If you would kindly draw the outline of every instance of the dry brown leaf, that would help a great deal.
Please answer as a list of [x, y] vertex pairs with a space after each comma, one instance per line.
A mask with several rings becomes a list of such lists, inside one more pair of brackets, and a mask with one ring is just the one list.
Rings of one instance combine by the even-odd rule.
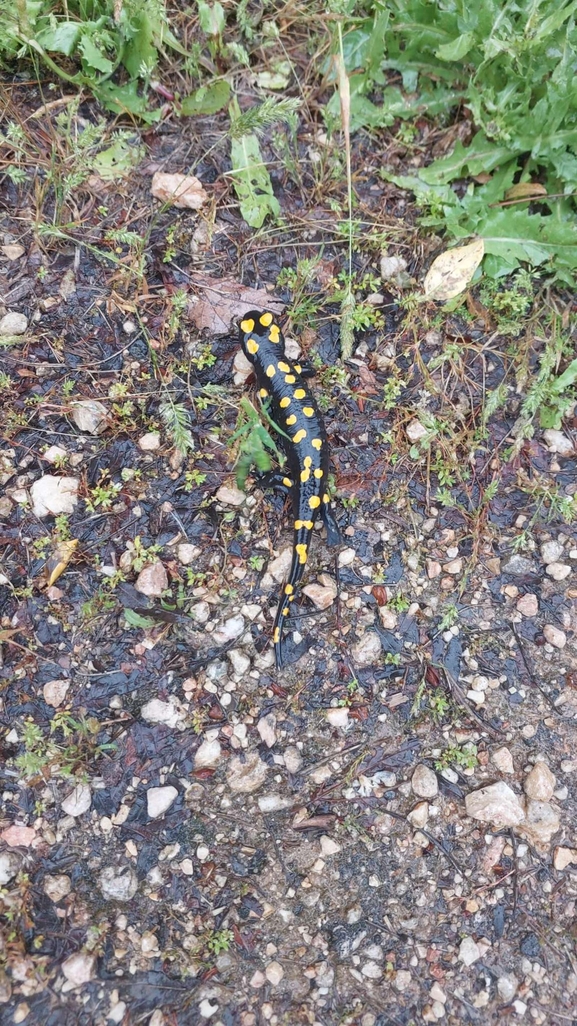
[[434, 260], [425, 278], [424, 285], [425, 298], [444, 301], [454, 298], [463, 292], [469, 284], [484, 255], [484, 239], [478, 239], [471, 243], [445, 251]]
[[234, 320], [239, 318], [250, 309], [267, 309], [280, 316], [285, 305], [270, 295], [266, 290], [249, 288], [232, 279], [218, 279], [203, 275], [197, 275], [192, 283], [198, 294], [191, 299], [187, 312], [189, 320], [200, 330], [205, 329], [215, 334], [223, 334], [229, 331]]
[[505, 200], [524, 199], [528, 199], [532, 197], [546, 195], [548, 190], [542, 184], [534, 182], [521, 182], [514, 185], [505, 192]]
[[167, 173], [158, 171], [152, 177], [151, 194], [162, 202], [171, 204], [179, 208], [185, 208], [195, 210], [199, 209], [208, 201], [208, 195], [199, 179], [194, 176], [177, 173]]
[[48, 587], [52, 586], [58, 579], [66, 568], [78, 545], [78, 539], [72, 539], [59, 542], [54, 549], [47, 562], [46, 570]]

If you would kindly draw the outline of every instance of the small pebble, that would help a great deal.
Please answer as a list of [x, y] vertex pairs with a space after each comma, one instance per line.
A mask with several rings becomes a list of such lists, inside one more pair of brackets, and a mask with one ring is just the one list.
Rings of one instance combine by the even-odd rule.
[[563, 649], [566, 644], [566, 636], [563, 631], [552, 625], [548, 624], [543, 627], [543, 635], [546, 641], [554, 647], [558, 649]]
[[431, 798], [436, 796], [438, 792], [438, 780], [434, 771], [424, 764], [418, 764], [414, 771], [411, 780], [411, 786], [414, 793], [420, 797], [427, 798]]
[[28, 320], [25, 315], [17, 312], [9, 312], [4, 315], [0, 321], [0, 336], [9, 336], [13, 335], [18, 336], [25, 333], [28, 325]]
[[558, 562], [553, 562], [546, 566], [546, 572], [553, 580], [560, 581], [564, 580], [571, 572], [571, 567], [566, 564]]

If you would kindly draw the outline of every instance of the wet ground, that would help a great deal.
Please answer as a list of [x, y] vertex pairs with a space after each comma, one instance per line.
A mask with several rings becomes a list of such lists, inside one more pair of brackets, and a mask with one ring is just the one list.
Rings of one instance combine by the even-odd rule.
[[[379, 180], [376, 146], [358, 143], [355, 171], [362, 229], [354, 260], [360, 294], [380, 315], [357, 333], [353, 358], [339, 365], [339, 306], [331, 282], [347, 265], [330, 200], [345, 197], [337, 141], [319, 141], [309, 126], [301, 141], [302, 178], [297, 189], [268, 138], [265, 147], [285, 222], [257, 234], [242, 222], [226, 179], [222, 146], [194, 165], [211, 201], [199, 214], [163, 208], [149, 195], [154, 170], [180, 171], [222, 138], [217, 121], [164, 125], [144, 135], [144, 153], [128, 176], [111, 182], [92, 174], [74, 189], [49, 174], [56, 136], [50, 117], [31, 131], [29, 117], [42, 98], [13, 87], [3, 117], [23, 123], [22, 184], [4, 178], [0, 242], [2, 314], [21, 315], [3, 336], [0, 543], [2, 794], [0, 866], [3, 910], [0, 1022], [70, 1024], [392, 1026], [422, 1022], [559, 1024], [577, 1022], [576, 654], [577, 530], [570, 517], [577, 488], [574, 415], [555, 432], [518, 430], [551, 323], [538, 317], [541, 292], [514, 333], [499, 327], [474, 290], [468, 306], [452, 313], [409, 301], [441, 241], [420, 236], [405, 194]], [[290, 555], [289, 511], [284, 498], [262, 491], [254, 475], [241, 493], [235, 481], [240, 401], [255, 391], [238, 370], [235, 319], [248, 308], [272, 304], [319, 371], [313, 386], [321, 402], [331, 446], [335, 501], [343, 542], [336, 556], [317, 532], [305, 584], [318, 586], [296, 603], [287, 669], [275, 670], [269, 629]], [[571, 337], [571, 296], [548, 296]], [[308, 282], [285, 274], [305, 260], [315, 262]], [[89, 122], [97, 113], [86, 103], [77, 116]], [[393, 274], [382, 256], [402, 258]], [[404, 160], [383, 138], [390, 160]]]

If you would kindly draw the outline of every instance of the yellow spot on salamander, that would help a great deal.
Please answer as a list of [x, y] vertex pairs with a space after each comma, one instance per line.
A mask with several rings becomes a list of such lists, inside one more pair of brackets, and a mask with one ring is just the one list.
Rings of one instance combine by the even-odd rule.
[[314, 412], [315, 412], [313, 408], [309, 406], [305, 406], [304, 408], [303, 406], [303, 412], [305, 416], [310, 417], [314, 416]]
[[293, 437], [293, 443], [297, 444], [307, 437], [307, 433], [306, 430], [301, 428]]
[[307, 468], [303, 470], [302, 469], [300, 476], [300, 482], [305, 483], [309, 480], [310, 476], [310, 470], [311, 469]]
[[287, 408], [290, 404], [291, 401], [289, 397], [283, 397], [280, 401], [279, 406], [283, 409]]
[[273, 316], [271, 312], [264, 312], [260, 317], [260, 324], [267, 328], [271, 324], [273, 320]]
[[315, 509], [319, 507], [321, 503], [321, 500], [319, 496], [314, 495], [309, 498], [309, 505], [311, 509]]
[[290, 365], [284, 361], [279, 361], [278, 365], [278, 369], [283, 372], [286, 373], [290, 372]]
[[322, 447], [322, 440], [317, 438], [311, 440], [311, 446], [314, 448], [318, 451], [320, 451]]
[[306, 563], [307, 557], [307, 547], [306, 543], [296, 544], [295, 549], [299, 557], [299, 562], [302, 564]]
[[294, 370], [298, 373], [300, 374], [302, 370], [302, 366], [299, 364], [294, 364]]
[[294, 525], [295, 530], [299, 530], [303, 528], [309, 530], [313, 530], [314, 525], [312, 520], [295, 520]]
[[272, 343], [279, 343], [280, 339], [280, 330], [278, 325], [274, 324], [270, 326], [269, 334], [269, 338]]
[[279, 627], [275, 627], [273, 635], [273, 642], [275, 645], [279, 643], [281, 634], [280, 629]]
[[266, 376], [270, 378], [273, 378], [276, 372], [276, 369], [273, 364], [269, 364], [266, 369], [265, 372]]
[[297, 388], [294, 393], [294, 398], [300, 400], [305, 398], [306, 397], [306, 393], [304, 389], [302, 388]]
[[297, 421], [297, 417], [293, 414], [286, 418], [286, 426], [290, 426], [294, 425]]
[[290, 611], [289, 607], [287, 606], [283, 608], [282, 613], [283, 616], [288, 616]]
[[294, 374], [286, 374], [285, 377], [285, 382], [289, 384], [294, 384], [296, 380], [296, 378]]
[[318, 468], [314, 470], [314, 477], [320, 480], [323, 476], [323, 470], [320, 468]]
[[258, 344], [254, 338], [249, 338], [246, 344], [246, 348], [250, 355], [254, 355], [258, 352], [259, 348]]
[[304, 457], [304, 467], [308, 469], [312, 466], [312, 456], [308, 455]]
[[283, 485], [284, 485], [288, 488], [292, 487], [293, 483], [291, 479], [285, 476], [282, 480]]
[[261, 398], [264, 398], [269, 396], [269, 392], [266, 388], [262, 388], [259, 390], [259, 394]]
[[324, 493], [323, 496], [323, 503], [329, 503], [330, 501], [330, 496], [326, 493]]
[[285, 595], [289, 595], [293, 594], [294, 589], [292, 584], [288, 583], [287, 583], [284, 590], [285, 594]]
[[247, 334], [253, 331], [255, 324], [254, 320], [251, 317], [242, 321], [240, 325], [241, 330]]

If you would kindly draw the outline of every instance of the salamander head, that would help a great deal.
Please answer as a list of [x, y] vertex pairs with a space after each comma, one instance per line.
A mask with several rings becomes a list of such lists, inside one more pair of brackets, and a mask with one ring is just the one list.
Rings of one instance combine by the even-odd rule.
[[259, 346], [263, 344], [272, 344], [277, 347], [280, 355], [284, 355], [284, 339], [275, 315], [270, 311], [263, 311], [253, 310], [245, 314], [240, 321], [239, 330], [240, 342], [245, 356], [251, 361], [258, 351]]

